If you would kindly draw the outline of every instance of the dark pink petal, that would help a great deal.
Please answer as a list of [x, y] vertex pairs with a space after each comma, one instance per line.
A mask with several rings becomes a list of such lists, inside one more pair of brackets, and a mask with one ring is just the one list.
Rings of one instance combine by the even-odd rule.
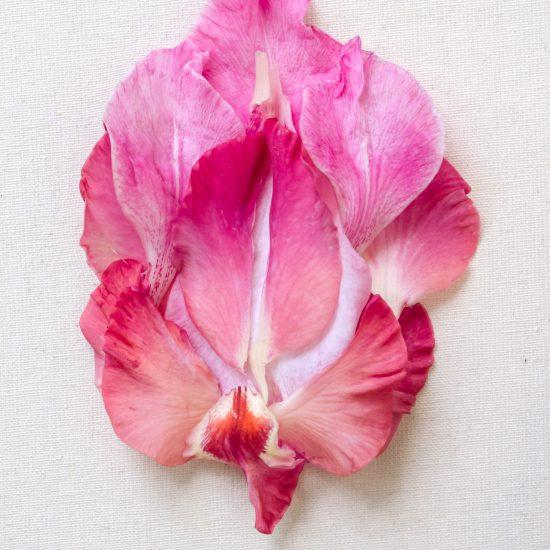
[[101, 283], [91, 295], [89, 301], [80, 318], [80, 327], [86, 339], [94, 349], [95, 369], [95, 380], [97, 387], [101, 386], [101, 381], [105, 358], [103, 350], [106, 329], [111, 315], [121, 294], [130, 288], [145, 289], [143, 266], [135, 260], [120, 260], [113, 263], [102, 272]]
[[432, 365], [434, 360], [433, 353], [435, 342], [432, 325], [428, 313], [420, 303], [413, 306], [404, 308], [399, 318], [399, 322], [407, 348], [408, 360], [406, 370], [406, 377], [396, 386], [396, 390], [409, 394], [414, 396], [423, 388], [427, 378], [429, 369]]
[[255, 526], [258, 531], [265, 534], [270, 534], [283, 516], [290, 504], [305, 462], [301, 460], [294, 468], [275, 468], [269, 467], [261, 461], [251, 461], [245, 464], [243, 469], [247, 478], [249, 497], [256, 511], [256, 519]]
[[128, 78], [120, 84], [107, 108], [104, 121], [110, 136], [116, 194], [125, 216], [131, 221], [140, 237], [152, 268], [150, 273], [153, 299], [159, 301], [169, 286], [175, 272], [173, 265], [173, 224], [186, 191], [191, 168], [204, 152], [222, 142], [237, 136], [243, 129], [232, 109], [201, 75], [203, 56], [193, 52], [186, 42], [174, 49], [155, 51], [137, 65]]
[[191, 42], [200, 50], [209, 51], [209, 57], [205, 64], [204, 76], [234, 108], [246, 125], [254, 93], [256, 74], [256, 51], [266, 52], [271, 66], [278, 74], [283, 92], [289, 99], [295, 121], [299, 120], [299, 115], [304, 87], [319, 80], [336, 65], [341, 45], [317, 29], [304, 25], [303, 20], [309, 1], [305, 0], [211, 0], [204, 12], [198, 26], [191, 35]]
[[129, 290], [120, 297], [110, 320], [104, 347], [107, 357], [103, 378], [102, 390], [105, 406], [115, 431], [121, 440], [164, 465], [177, 465], [187, 461], [188, 457], [184, 455], [189, 437], [193, 429], [220, 396], [217, 382], [202, 361], [191, 348], [186, 336], [176, 325], [163, 319], [151, 300], [142, 292]]
[[309, 461], [331, 472], [341, 475], [353, 473], [375, 458], [383, 447], [392, 427], [393, 401], [393, 387], [404, 375], [403, 369], [407, 360], [406, 349], [399, 325], [389, 308], [379, 296], [373, 296], [367, 305], [360, 320], [354, 340], [339, 360], [309, 381], [306, 385], [284, 401], [274, 404], [271, 408], [279, 423], [279, 437]]
[[228, 364], [241, 370], [247, 358], [250, 336], [252, 277], [254, 254], [252, 237], [256, 205], [268, 174], [268, 152], [263, 136], [257, 135], [236, 139], [206, 153], [195, 166], [191, 175], [191, 191], [186, 199], [178, 234], [178, 245], [184, 266], [181, 277], [182, 287], [190, 317], [220, 357]]
[[477, 246], [480, 228], [479, 216], [472, 202], [467, 196], [470, 188], [446, 159], [432, 183], [396, 220], [377, 236], [365, 252], [365, 256], [370, 266], [373, 279], [373, 291], [382, 294], [398, 315], [404, 305], [417, 303], [428, 293], [446, 288], [456, 280], [466, 268]]
[[401, 68], [382, 60], [375, 55], [361, 52], [360, 43], [357, 38], [346, 46], [341, 57], [339, 78], [310, 88], [305, 91], [300, 127], [305, 146], [316, 164], [330, 177], [339, 198], [346, 232], [354, 246], [359, 247], [368, 242], [400, 213], [433, 179], [441, 163], [443, 152], [443, 130], [441, 122], [428, 95], [410, 74]]
[[84, 231], [80, 241], [81, 246], [85, 249], [89, 264], [99, 276], [114, 261], [126, 258], [132, 258], [147, 266], [144, 249], [134, 227], [124, 215], [116, 197], [113, 181], [110, 145], [109, 137], [106, 133], [95, 146], [83, 167], [80, 188], [82, 196], [85, 201]]
[[270, 215], [270, 241], [269, 264], [266, 281], [265, 300], [266, 333], [259, 337], [260, 343], [264, 337], [269, 343], [269, 353], [266, 359], [270, 360], [282, 354], [293, 355], [303, 351], [322, 338], [327, 331], [334, 316], [338, 300], [342, 269], [337, 229], [333, 222], [332, 214], [321, 198], [318, 191], [323, 176], [303, 159], [301, 142], [297, 135], [278, 125], [271, 134], [269, 139], [272, 162], [273, 180], [273, 192]]
[[402, 415], [410, 413], [415, 403], [416, 396], [423, 388], [427, 379], [429, 370], [433, 363], [434, 359], [433, 353], [435, 344], [434, 334], [431, 322], [427, 312], [421, 304], [404, 308], [399, 318], [399, 322], [407, 348], [408, 360], [406, 366], [406, 376], [394, 388], [394, 409], [392, 430], [384, 448], [390, 443], [400, 423]]

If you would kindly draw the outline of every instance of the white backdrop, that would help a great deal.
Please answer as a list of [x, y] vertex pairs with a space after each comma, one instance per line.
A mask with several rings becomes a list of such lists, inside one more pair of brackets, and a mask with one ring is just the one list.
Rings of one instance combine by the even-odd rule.
[[176, 469], [163, 468], [123, 445], [113, 433], [93, 382], [92, 353], [78, 330], [78, 317], [95, 282], [78, 245], [84, 211], [78, 190], [80, 166], [102, 132], [101, 113], [116, 84], [148, 50], [177, 44], [194, 22], [203, 1], [187, 0], [5, 0], [0, 5], [0, 79], [1, 353], [0, 396], [0, 548], [5, 549], [115, 550], [234, 549], [457, 549], [550, 549], [549, 422], [548, 402], [550, 342], [550, 73], [550, 3], [538, 0], [315, 0], [311, 19], [342, 41], [360, 33], [366, 47], [412, 71], [432, 94], [447, 127], [447, 155], [473, 186], [473, 197], [482, 215], [483, 241], [467, 275], [452, 291], [429, 302], [437, 337], [437, 363], [411, 418], [405, 420], [389, 451], [364, 471], [343, 480], [308, 467], [288, 514], [272, 537], [261, 536], [253, 530], [253, 514], [240, 473], [220, 464], [198, 462]]

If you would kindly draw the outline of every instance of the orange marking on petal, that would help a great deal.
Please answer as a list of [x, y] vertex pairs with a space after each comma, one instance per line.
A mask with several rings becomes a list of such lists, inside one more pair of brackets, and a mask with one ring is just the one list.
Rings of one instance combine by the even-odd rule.
[[203, 450], [224, 461], [241, 463], [246, 460], [260, 455], [265, 449], [269, 435], [274, 426], [269, 418], [257, 415], [251, 410], [250, 403], [256, 397], [244, 387], [238, 387], [233, 391], [231, 408], [222, 417], [214, 416], [210, 419], [204, 433], [203, 444]]

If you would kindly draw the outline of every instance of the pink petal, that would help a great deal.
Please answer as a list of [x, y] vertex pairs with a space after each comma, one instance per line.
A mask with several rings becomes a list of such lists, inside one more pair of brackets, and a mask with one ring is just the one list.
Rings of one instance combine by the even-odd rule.
[[289, 396], [302, 386], [311, 378], [337, 360], [349, 345], [355, 336], [357, 325], [371, 292], [371, 281], [369, 269], [365, 261], [353, 248], [346, 237], [340, 224], [337, 225], [342, 265], [342, 275], [337, 308], [327, 333], [318, 343], [302, 353], [291, 357], [283, 357], [268, 369], [268, 382], [271, 386], [269, 394], [272, 401], [281, 400]]
[[95, 369], [95, 380], [97, 387], [101, 386], [101, 381], [105, 358], [103, 350], [106, 329], [111, 315], [115, 308], [116, 303], [121, 294], [130, 288], [145, 289], [143, 267], [140, 263], [134, 260], [120, 260], [111, 264], [108, 268], [103, 271], [101, 278], [101, 283], [91, 295], [90, 299], [80, 318], [80, 327], [86, 339], [94, 349]]
[[233, 389], [239, 386], [246, 386], [249, 382], [248, 377], [240, 371], [226, 364], [218, 354], [213, 349], [209, 343], [194, 323], [188, 312], [181, 286], [181, 277], [177, 277], [168, 295], [164, 317], [168, 320], [173, 322], [177, 325], [186, 333], [193, 348], [203, 360], [217, 380], [222, 394], [226, 394]]
[[128, 78], [120, 84], [107, 108], [104, 121], [110, 136], [116, 194], [124, 214], [133, 224], [140, 237], [151, 265], [152, 296], [158, 302], [169, 286], [174, 274], [172, 251], [173, 223], [186, 191], [191, 168], [204, 152], [222, 142], [237, 136], [242, 132], [242, 127], [231, 107], [226, 103], [201, 75], [203, 56], [193, 52], [186, 42], [174, 49], [155, 51], [137, 65]]
[[247, 357], [250, 336], [252, 273], [254, 258], [252, 237], [256, 204], [265, 182], [268, 167], [266, 143], [262, 135], [237, 139], [220, 146], [204, 155], [193, 169], [191, 176], [191, 191], [186, 199], [178, 235], [178, 244], [184, 265], [181, 277], [182, 287], [190, 317], [220, 357], [228, 364], [241, 370]]
[[397, 321], [389, 308], [379, 296], [373, 296], [367, 305], [359, 323], [355, 338], [341, 358], [332, 365], [309, 381], [306, 385], [284, 401], [274, 404], [271, 408], [279, 423], [279, 437], [309, 461], [333, 473], [345, 475], [355, 472], [376, 457], [384, 445], [392, 426], [392, 388], [402, 377], [407, 357], [405, 344]]
[[[190, 318], [224, 362], [242, 370], [246, 361], [257, 381], [258, 390], [266, 397], [265, 365], [280, 355], [300, 353], [322, 338], [329, 329], [337, 307], [342, 269], [337, 232], [331, 211], [324, 203], [317, 189], [325, 178], [304, 159], [300, 139], [271, 120], [260, 132], [222, 145], [209, 152], [196, 164], [191, 177], [191, 191], [186, 200], [178, 234], [178, 244], [184, 265], [181, 282]], [[268, 134], [272, 178], [268, 178], [270, 164], [263, 132]]]
[[407, 348], [408, 360], [406, 366], [406, 376], [394, 388], [394, 403], [393, 426], [383, 451], [387, 447], [394, 435], [399, 425], [402, 415], [410, 413], [416, 399], [416, 395], [422, 390], [427, 379], [429, 370], [434, 360], [433, 352], [435, 344], [433, 329], [427, 312], [421, 304], [404, 308], [399, 318], [399, 322]]
[[444, 161], [437, 176], [425, 191], [390, 225], [376, 238], [364, 253], [373, 274], [373, 290], [383, 295], [398, 314], [404, 304], [416, 304], [428, 293], [446, 288], [456, 280], [466, 268], [477, 246], [480, 227], [479, 217], [473, 203], [467, 196], [470, 188], [448, 161]]
[[265, 297], [265, 312], [268, 327], [266, 336], [269, 341], [269, 360], [283, 354], [296, 354], [302, 352], [322, 338], [328, 330], [335, 313], [338, 300], [342, 269], [337, 231], [332, 214], [319, 195], [318, 189], [322, 184], [323, 176], [304, 160], [301, 142], [297, 135], [277, 125], [269, 137], [273, 175], [273, 191], [270, 220], [270, 248]]
[[330, 177], [338, 195], [347, 234], [354, 246], [358, 247], [368, 242], [400, 213], [433, 179], [441, 163], [443, 152], [443, 127], [429, 96], [406, 70], [382, 60], [375, 55], [361, 52], [360, 43], [357, 39], [345, 46], [340, 63], [340, 78], [310, 88], [305, 92], [300, 127], [305, 146], [316, 164]]
[[256, 511], [256, 519], [255, 526], [258, 531], [265, 534], [271, 534], [289, 506], [300, 475], [305, 463], [304, 461], [298, 462], [297, 466], [289, 469], [281, 468], [271, 468], [261, 461], [252, 461], [245, 464], [243, 469], [247, 478], [249, 497]]
[[151, 300], [142, 292], [131, 290], [121, 296], [111, 317], [104, 348], [108, 356], [103, 376], [102, 392], [106, 408], [116, 433], [122, 441], [165, 465], [177, 465], [187, 461], [188, 457], [184, 456], [189, 435], [220, 395], [216, 380], [190, 346], [186, 336], [176, 325], [163, 319]]
[[428, 374], [429, 369], [432, 365], [434, 360], [433, 353], [435, 342], [432, 325], [428, 313], [420, 303], [413, 306], [404, 308], [399, 318], [399, 322], [407, 348], [408, 360], [406, 370], [406, 377], [396, 386], [396, 390], [400, 392], [407, 393], [414, 396], [424, 387]]
[[113, 181], [110, 145], [109, 137], [106, 133], [95, 146], [83, 167], [80, 188], [82, 196], [85, 201], [84, 231], [80, 241], [81, 246], [85, 249], [89, 265], [100, 275], [114, 261], [126, 258], [132, 258], [145, 265], [147, 264], [142, 244], [133, 226], [124, 215], [116, 197]]
[[211, 0], [204, 12], [198, 26], [191, 36], [191, 42], [200, 50], [208, 51], [210, 55], [205, 65], [205, 76], [209, 81], [234, 108], [246, 125], [255, 88], [255, 55], [258, 50], [268, 53], [270, 65], [278, 71], [283, 93], [289, 98], [295, 121], [299, 119], [303, 88], [320, 79], [337, 64], [341, 45], [317, 29], [304, 25], [303, 20], [309, 0]]

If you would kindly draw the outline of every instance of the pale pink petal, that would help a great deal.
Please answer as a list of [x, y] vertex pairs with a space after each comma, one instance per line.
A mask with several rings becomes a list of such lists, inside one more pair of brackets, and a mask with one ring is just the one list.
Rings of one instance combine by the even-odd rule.
[[370, 266], [373, 279], [373, 291], [381, 294], [392, 306], [397, 315], [405, 304], [413, 305], [425, 297], [428, 293], [446, 288], [456, 280], [466, 268], [477, 246], [480, 228], [479, 216], [472, 202], [467, 196], [470, 188], [448, 161], [444, 161], [438, 174], [429, 186], [396, 220], [377, 236], [365, 252], [365, 256]]
[[270, 534], [283, 516], [290, 504], [302, 470], [306, 461], [301, 461], [293, 468], [271, 468], [261, 461], [250, 461], [244, 465], [243, 469], [245, 473], [248, 485], [249, 497], [256, 511], [256, 519], [255, 526], [258, 531], [265, 534]]
[[404, 308], [399, 318], [399, 322], [407, 348], [408, 360], [406, 366], [406, 376], [394, 387], [393, 426], [383, 451], [391, 441], [399, 425], [402, 415], [410, 413], [416, 401], [416, 396], [423, 388], [427, 379], [429, 370], [434, 361], [433, 352], [435, 344], [433, 329], [427, 312], [420, 303], [413, 306]]
[[299, 118], [303, 88], [309, 84], [318, 81], [336, 65], [341, 47], [339, 43], [317, 29], [304, 25], [303, 20], [309, 1], [305, 0], [211, 0], [203, 13], [202, 17], [190, 40], [200, 50], [208, 51], [210, 55], [205, 65], [204, 75], [209, 81], [234, 108], [243, 122], [247, 123], [255, 86], [255, 56], [257, 51], [267, 52], [271, 66], [277, 70], [283, 93], [289, 99], [295, 123]]
[[105, 406], [115, 431], [121, 440], [164, 465], [177, 465], [187, 461], [188, 457], [184, 455], [189, 437], [193, 429], [220, 396], [217, 382], [202, 361], [192, 349], [185, 334], [176, 325], [163, 319], [151, 300], [142, 292], [131, 290], [121, 296], [111, 317], [104, 347], [107, 357], [103, 378], [102, 390]]
[[228, 142], [206, 153], [195, 166], [191, 175], [191, 191], [186, 199], [178, 230], [178, 249], [184, 265], [181, 277], [182, 288], [190, 317], [220, 357], [228, 364], [241, 370], [247, 357], [250, 336], [252, 275], [254, 259], [253, 232], [256, 204], [267, 177], [268, 161], [266, 144], [262, 135], [254, 135]]
[[189, 315], [181, 286], [181, 279], [177, 277], [168, 295], [164, 318], [175, 323], [186, 333], [193, 348], [203, 360], [217, 380], [222, 394], [226, 394], [233, 389], [239, 386], [246, 386], [249, 382], [248, 377], [240, 371], [226, 364], [218, 354], [214, 351], [209, 343], [199, 330]]
[[303, 158], [302, 144], [298, 136], [277, 125], [269, 136], [273, 176], [273, 192], [270, 215], [270, 248], [265, 297], [265, 312], [269, 345], [269, 359], [285, 354], [296, 354], [302, 352], [322, 338], [328, 330], [334, 317], [338, 300], [342, 269], [337, 231], [332, 214], [319, 195], [318, 189], [324, 177]]
[[120, 260], [113, 263], [102, 272], [101, 283], [91, 295], [89, 301], [80, 318], [80, 327], [85, 337], [94, 350], [95, 372], [95, 380], [97, 387], [101, 386], [101, 381], [105, 358], [103, 350], [106, 329], [111, 315], [121, 294], [130, 288], [145, 289], [143, 266], [136, 260]]
[[123, 212], [134, 226], [143, 244], [151, 269], [151, 292], [154, 299], [159, 302], [171, 282], [175, 271], [173, 264], [173, 224], [186, 191], [191, 168], [204, 152], [222, 142], [242, 133], [242, 126], [232, 109], [201, 75], [204, 55], [194, 53], [186, 42], [174, 49], [155, 51], [137, 65], [128, 78], [120, 84], [107, 108], [104, 121], [110, 136], [115, 191]]
[[253, 111], [257, 109], [268, 119], [273, 118], [277, 120], [291, 131], [295, 131], [294, 124], [292, 118], [292, 110], [288, 98], [284, 95], [277, 67], [273, 66], [265, 52], [258, 51], [256, 54], [256, 78], [254, 94], [251, 104]]
[[443, 152], [443, 128], [429, 96], [409, 73], [397, 66], [382, 60], [375, 55], [361, 51], [359, 39], [355, 39], [346, 45], [340, 59], [340, 77], [312, 87], [305, 91], [300, 127], [305, 146], [315, 162], [330, 178], [338, 194], [346, 232], [354, 246], [360, 247], [367, 243], [402, 211], [432, 180], [441, 164]]
[[290, 357], [283, 357], [268, 369], [268, 383], [270, 387], [269, 396], [271, 401], [281, 400], [289, 396], [302, 386], [311, 378], [339, 358], [354, 338], [358, 322], [371, 293], [371, 281], [369, 269], [365, 261], [352, 247], [339, 224], [337, 224], [342, 265], [342, 275], [337, 308], [329, 329], [324, 338], [315, 345], [301, 354]]
[[309, 381], [306, 385], [284, 401], [274, 404], [271, 408], [279, 423], [279, 437], [309, 461], [331, 472], [341, 475], [353, 473], [375, 458], [383, 447], [392, 427], [393, 386], [403, 377], [407, 354], [399, 325], [389, 308], [379, 296], [373, 296], [367, 305], [359, 323], [355, 338], [339, 360]]
[[86, 252], [89, 264], [99, 276], [114, 261], [126, 258], [132, 258], [145, 265], [147, 264], [142, 244], [133, 226], [124, 215], [116, 197], [113, 181], [109, 136], [105, 134], [95, 146], [82, 169], [82, 177], [80, 183], [80, 190], [85, 203], [84, 228], [80, 243]]

